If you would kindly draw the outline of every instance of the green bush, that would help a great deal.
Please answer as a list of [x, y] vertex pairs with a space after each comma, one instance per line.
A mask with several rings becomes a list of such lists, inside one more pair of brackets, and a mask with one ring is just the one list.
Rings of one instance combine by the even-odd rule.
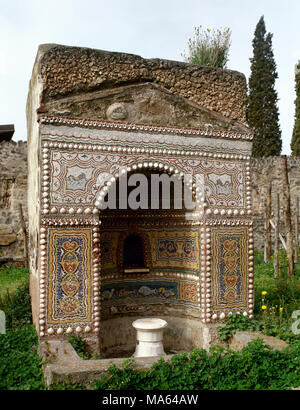
[[264, 312], [261, 318], [251, 319], [235, 312], [221, 322], [225, 325], [218, 327], [218, 333], [221, 340], [226, 341], [230, 339], [236, 331], [259, 331], [266, 335], [276, 337], [283, 340], [288, 343], [296, 343], [300, 341], [300, 335], [295, 335], [292, 330], [292, 321], [290, 317], [289, 320], [283, 319], [283, 315], [276, 316], [272, 311], [271, 313]]
[[4, 310], [6, 317], [6, 329], [14, 329], [32, 323], [31, 302], [29, 290], [29, 282], [27, 281], [21, 283], [13, 293], [7, 292], [6, 295], [0, 298], [0, 310]]
[[33, 325], [27, 325], [20, 328], [10, 330], [5, 334], [0, 335], [0, 390], [37, 390], [44, 389], [43, 374], [42, 375], [41, 360], [36, 353], [38, 342], [37, 336]]
[[101, 359], [101, 356], [97, 353], [96, 352], [92, 353], [89, 352], [85, 341], [79, 336], [68, 336], [68, 341], [72, 346], [76, 352], [82, 359], [86, 360], [93, 359], [93, 360], [97, 359]]
[[86, 345], [84, 341], [81, 337], [77, 336], [69, 336], [68, 338], [68, 342], [71, 344], [79, 356], [83, 359], [89, 359], [89, 355], [87, 350]]
[[[287, 278], [287, 266], [286, 253], [283, 249], [279, 251], [280, 261], [280, 278], [274, 278], [273, 259], [273, 255], [267, 265], [264, 262], [263, 252], [255, 251], [255, 280], [254, 284], [255, 290], [255, 300], [254, 313], [256, 318], [265, 319], [268, 317], [269, 319], [274, 318], [280, 319], [281, 322], [285, 321], [289, 323], [292, 312], [300, 309], [300, 264], [296, 265], [295, 274], [294, 278]], [[265, 311], [262, 311], [262, 306], [266, 306]]]
[[209, 353], [202, 349], [195, 349], [190, 354], [186, 353], [174, 356], [167, 361], [161, 359], [148, 371], [138, 371], [133, 369], [133, 360], [125, 361], [122, 369], [118, 369], [115, 365], [111, 365], [107, 374], [93, 384], [93, 389], [126, 390], [130, 389], [143, 390], [226, 390], [253, 389], [261, 390], [287, 389], [300, 386], [300, 343], [295, 344], [282, 351], [273, 350], [271, 347], [264, 345], [262, 339], [256, 339], [240, 351], [225, 350], [219, 346], [212, 347]]
[[262, 330], [262, 325], [259, 321], [246, 317], [241, 314], [238, 314], [234, 312], [227, 318], [222, 321], [225, 326], [218, 327], [218, 333], [221, 340], [226, 341], [230, 339], [236, 331], [258, 331]]
[[[255, 301], [254, 314], [261, 314], [261, 307], [263, 304], [270, 308], [275, 308], [278, 312], [282, 307], [287, 317], [289, 317], [294, 310], [300, 309], [300, 282], [299, 278], [288, 279], [288, 280], [281, 278], [276, 279], [272, 278], [267, 278], [263, 280], [256, 279], [255, 288]], [[266, 292], [266, 294], [263, 298], [262, 292]], [[262, 304], [262, 299], [264, 300]]]
[[[31, 390], [44, 389], [43, 375], [41, 365], [41, 360], [37, 354], [38, 337], [32, 322], [28, 277], [27, 280], [18, 281], [19, 285], [14, 292], [7, 292], [4, 296], [0, 297], [0, 310], [4, 310], [6, 317], [6, 334], [0, 334], [0, 390]], [[11, 279], [18, 277], [18, 269], [12, 269]], [[20, 270], [21, 274], [25, 273]]]

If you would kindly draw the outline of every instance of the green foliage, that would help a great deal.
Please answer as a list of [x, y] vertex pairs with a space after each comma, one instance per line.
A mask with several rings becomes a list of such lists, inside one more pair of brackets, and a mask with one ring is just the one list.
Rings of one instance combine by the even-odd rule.
[[218, 327], [218, 333], [221, 340], [226, 341], [230, 339], [236, 331], [259, 331], [262, 329], [262, 325], [259, 321], [246, 317], [241, 314], [234, 312], [229, 317], [221, 322], [226, 325]]
[[266, 335], [275, 337], [289, 343], [300, 342], [300, 335], [295, 335], [292, 331], [292, 322], [291, 317], [284, 319], [284, 315], [280, 313], [277, 315], [275, 311], [271, 310], [271, 312], [266, 311], [265, 310], [261, 316], [256, 315], [256, 319], [250, 319], [240, 314], [232, 313], [227, 319], [223, 320], [223, 326], [218, 327], [219, 338], [224, 341], [228, 341], [237, 331], [259, 331]]
[[189, 39], [188, 46], [188, 56], [184, 55], [185, 61], [194, 64], [199, 64], [197, 65], [225, 68], [228, 61], [229, 50], [231, 43], [231, 31], [229, 27], [222, 30], [203, 29], [201, 25], [199, 27], [195, 27], [194, 32], [194, 37]]
[[[196, 349], [191, 352], [173, 356], [169, 361], [161, 359], [147, 371], [137, 371], [134, 367], [134, 360], [127, 359], [120, 370], [113, 363], [106, 374], [87, 388], [111, 390], [129, 389], [142, 390], [182, 390], [271, 389], [287, 389], [300, 386], [300, 336], [292, 335], [290, 317], [291, 309], [295, 308], [299, 309], [300, 291], [300, 273], [298, 269], [294, 280], [275, 279], [272, 267], [263, 263], [263, 254], [255, 251], [255, 287], [256, 291], [255, 312], [255, 320], [234, 313], [226, 319], [219, 331], [222, 340], [227, 340], [237, 330], [261, 331], [266, 334], [278, 337], [292, 344], [282, 351], [275, 351], [264, 345], [260, 339], [255, 340], [242, 350], [238, 352], [216, 346], [208, 352], [202, 349]], [[23, 283], [15, 293], [1, 299], [1, 309], [7, 312], [10, 324], [6, 335], [0, 335], [0, 389], [45, 389], [41, 367], [42, 363], [36, 352], [37, 338], [33, 324], [28, 325], [30, 306], [28, 285]], [[89, 358], [85, 343], [80, 337], [70, 337], [69, 340], [77, 352], [84, 358]], [[73, 390], [86, 389], [85, 386], [75, 385], [68, 381], [51, 387], [56, 390]], [[286, 256], [282, 252], [280, 264], [286, 263]], [[268, 307], [262, 311], [262, 306]]]
[[81, 337], [77, 336], [69, 336], [68, 339], [69, 342], [73, 347], [79, 356], [83, 359], [89, 359], [90, 357], [87, 350], [86, 345], [84, 341]]
[[49, 390], [85, 390], [87, 389], [85, 385], [75, 383], [67, 382], [69, 381], [62, 383], [55, 383], [49, 387]]
[[[255, 275], [256, 279], [260, 279], [263, 276], [268, 276], [274, 278], [274, 255], [271, 255], [270, 259], [267, 264], [264, 261], [264, 255], [262, 251], [255, 251]], [[288, 268], [287, 255], [285, 249], [279, 249], [279, 268], [280, 278], [284, 279], [288, 279]], [[300, 264], [295, 264], [295, 277], [300, 278]], [[299, 250], [300, 252], [300, 247]]]
[[295, 78], [295, 89], [296, 93], [295, 106], [295, 119], [292, 138], [291, 145], [291, 151], [293, 156], [300, 156], [300, 61], [298, 61], [298, 63], [296, 67]]
[[266, 33], [264, 18], [261, 17], [256, 27], [253, 42], [253, 58], [250, 59], [251, 63], [251, 74], [249, 80], [249, 89], [247, 113], [248, 124], [255, 132], [252, 154], [255, 157], [264, 157], [276, 155], [280, 155], [282, 144], [280, 127], [279, 126], [279, 116], [277, 104], [278, 99], [275, 87], [275, 81], [278, 76], [272, 48], [272, 33]]
[[[287, 265], [286, 252], [280, 249], [279, 254], [280, 274], [280, 278], [274, 278], [273, 255], [268, 264], [264, 264], [263, 252], [256, 251], [254, 255], [255, 259], [255, 300], [254, 313], [256, 317], [259, 316], [270, 317], [275, 315], [279, 319], [279, 312], [282, 317], [281, 321], [289, 324], [290, 317], [292, 312], [300, 308], [300, 265], [295, 265], [295, 278], [287, 278]], [[267, 308], [266, 311], [262, 312], [261, 306], [266, 304]], [[262, 292], [266, 292], [266, 296], [264, 298], [264, 303], [262, 303]]]
[[[28, 277], [19, 281], [19, 273], [26, 274], [24, 271], [11, 268], [11, 273], [10, 280], [14, 278], [19, 285], [14, 292], [8, 292], [0, 298], [0, 310], [4, 311], [6, 315], [6, 334], [0, 335], [0, 390], [28, 390], [45, 389], [41, 365], [41, 360], [37, 354], [37, 350], [38, 340], [34, 326], [32, 324], [30, 299]], [[10, 272], [5, 273], [10, 274]]]
[[20, 327], [32, 323], [31, 302], [29, 290], [29, 281], [27, 280], [21, 283], [13, 293], [8, 292], [0, 298], [0, 310], [4, 310], [6, 317], [6, 326], [8, 329], [12, 329]]
[[26, 325], [26, 326], [7, 331], [5, 335], [0, 335], [0, 390], [39, 390], [45, 388], [43, 380], [43, 376], [41, 366], [41, 360], [38, 356], [36, 351], [38, 342], [36, 333], [33, 325]]
[[264, 304], [269, 308], [282, 309], [288, 316], [295, 310], [300, 309], [300, 278], [293, 278], [288, 280], [281, 278], [276, 279], [274, 278], [265, 278], [263, 277], [259, 280], [258, 278], [255, 288], [255, 302], [254, 313], [259, 314], [261, 310], [262, 300], [261, 298], [262, 292], [266, 291], [267, 295], [264, 299]]
[[111, 365], [107, 374], [94, 383], [93, 389], [125, 390], [129, 389], [142, 390], [205, 390], [272, 389], [287, 389], [300, 386], [300, 343], [295, 344], [282, 351], [276, 351], [265, 345], [261, 339], [256, 339], [240, 351], [225, 350], [219, 346], [212, 347], [209, 353], [202, 349], [195, 349], [189, 354], [174, 355], [169, 361], [162, 359], [155, 363], [149, 371], [135, 371], [132, 361], [125, 363], [122, 369], [118, 369], [115, 365]]
[[29, 277], [29, 270], [25, 268], [16, 268], [12, 266], [1, 266], [0, 269], [0, 298], [4, 297], [8, 293], [7, 292], [11, 293], [15, 291], [17, 287], [21, 285], [23, 282], [27, 282]]
[[72, 345], [74, 349], [81, 358], [85, 360], [88, 360], [93, 359], [91, 360], [101, 359], [100, 355], [94, 352], [95, 353], [90, 353], [87, 348], [86, 342], [79, 336], [69, 336], [68, 338], [68, 342]]

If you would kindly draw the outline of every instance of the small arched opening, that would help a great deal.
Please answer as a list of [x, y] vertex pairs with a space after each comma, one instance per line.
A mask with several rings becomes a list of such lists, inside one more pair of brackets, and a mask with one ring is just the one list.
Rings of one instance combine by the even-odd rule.
[[125, 273], [136, 272], [145, 272], [150, 270], [146, 269], [145, 264], [144, 251], [144, 247], [142, 239], [139, 235], [135, 234], [129, 234], [125, 239], [123, 245], [123, 264]]

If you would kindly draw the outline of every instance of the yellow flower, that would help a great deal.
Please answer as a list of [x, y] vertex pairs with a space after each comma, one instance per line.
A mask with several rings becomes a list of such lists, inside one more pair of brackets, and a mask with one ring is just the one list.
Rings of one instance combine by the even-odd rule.
[[267, 291], [262, 291], [261, 293], [262, 295], [266, 295], [267, 293]]
[[263, 310], [267, 309], [267, 306], [266, 305], [262, 305], [261, 309], [262, 307], [262, 311]]
[[283, 307], [280, 307], [279, 310], [281, 313], [283, 311]]

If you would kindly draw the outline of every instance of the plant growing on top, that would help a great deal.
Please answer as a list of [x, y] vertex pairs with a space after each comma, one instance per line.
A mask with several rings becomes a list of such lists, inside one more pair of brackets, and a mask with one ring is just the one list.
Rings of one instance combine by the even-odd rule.
[[225, 68], [229, 58], [229, 50], [231, 43], [231, 31], [229, 27], [222, 29], [217, 29], [217, 30], [208, 28], [204, 29], [201, 25], [199, 27], [195, 27], [193, 38], [190, 38], [188, 42], [188, 55], [183, 54], [185, 61], [194, 64], [206, 66]]

